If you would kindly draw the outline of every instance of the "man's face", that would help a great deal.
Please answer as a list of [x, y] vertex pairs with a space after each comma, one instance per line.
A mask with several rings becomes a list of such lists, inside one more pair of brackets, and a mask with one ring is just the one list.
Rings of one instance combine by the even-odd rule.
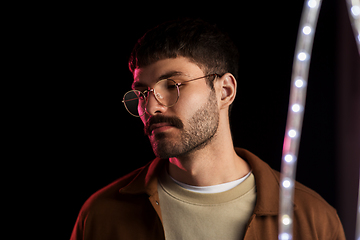
[[[199, 149], [207, 145], [217, 132], [219, 121], [219, 110], [215, 91], [210, 89], [209, 85], [206, 82], [206, 78], [185, 83], [180, 86], [180, 96], [176, 104], [171, 107], [166, 107], [162, 105], [157, 101], [152, 93], [150, 93], [147, 101], [146, 112], [141, 118], [144, 124], [144, 129], [145, 133], [149, 138], [155, 155], [161, 158], [177, 157]], [[204, 76], [204, 72], [195, 64], [182, 56], [177, 58], [160, 60], [144, 68], [137, 68], [134, 72], [134, 79], [133, 88], [142, 91], [152, 88], [160, 80], [166, 78], [171, 79], [178, 83]]]

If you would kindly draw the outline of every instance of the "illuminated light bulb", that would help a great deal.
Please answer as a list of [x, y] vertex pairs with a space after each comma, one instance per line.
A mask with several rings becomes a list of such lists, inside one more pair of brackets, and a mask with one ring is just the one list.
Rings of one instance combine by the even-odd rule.
[[302, 31], [305, 35], [309, 35], [312, 31], [311, 27], [310, 26], [307, 26], [303, 27]]
[[290, 155], [292, 154], [287, 154], [286, 156], [285, 154], [284, 160], [288, 163], [290, 163], [294, 161], [294, 156]]
[[352, 6], [351, 8], [351, 12], [354, 17], [360, 16], [360, 7], [358, 6]]
[[299, 112], [301, 110], [301, 106], [298, 104], [293, 104], [291, 108], [293, 112]]
[[300, 78], [299, 78], [295, 80], [295, 86], [298, 88], [300, 88], [304, 86], [304, 80]]
[[317, 1], [315, 0], [309, 0], [307, 4], [310, 8], [315, 8], [317, 5]]
[[297, 58], [301, 61], [305, 61], [307, 58], [307, 54], [304, 52], [300, 52], [297, 56]]
[[284, 188], [289, 188], [291, 185], [291, 181], [289, 180], [284, 180], [282, 184]]
[[286, 233], [283, 233], [279, 234], [279, 235], [278, 239], [281, 240], [288, 240], [292, 239], [292, 236], [290, 234]]
[[297, 136], [297, 132], [293, 129], [292, 129], [288, 131], [288, 136], [292, 138], [296, 137]]
[[291, 223], [291, 219], [288, 215], [284, 215], [282, 218], [282, 223], [285, 225], [289, 225]]

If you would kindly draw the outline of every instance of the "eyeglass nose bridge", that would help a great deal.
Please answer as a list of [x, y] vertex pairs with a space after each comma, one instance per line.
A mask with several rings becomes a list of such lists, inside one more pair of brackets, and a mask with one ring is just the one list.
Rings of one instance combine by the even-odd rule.
[[146, 97], [146, 102], [145, 109], [147, 108], [150, 95], [150, 92], [152, 92], [157, 102], [161, 105], [165, 107], [166, 107], [166, 105], [160, 101], [164, 99], [162, 95], [161, 94], [156, 92], [154, 88], [150, 88], [152, 89], [146, 90], [143, 92]]

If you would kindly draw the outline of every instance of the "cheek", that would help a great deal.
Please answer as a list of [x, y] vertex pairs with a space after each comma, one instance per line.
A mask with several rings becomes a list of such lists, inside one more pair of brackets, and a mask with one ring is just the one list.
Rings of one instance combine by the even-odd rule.
[[198, 92], [192, 92], [194, 93], [187, 92], [184, 94], [180, 94], [180, 97], [176, 105], [174, 105], [172, 111], [174, 111], [174, 115], [175, 114], [182, 119], [188, 119], [193, 116], [194, 113], [205, 104], [209, 97], [209, 91], [206, 92], [202, 91], [203, 92], [196, 91]]

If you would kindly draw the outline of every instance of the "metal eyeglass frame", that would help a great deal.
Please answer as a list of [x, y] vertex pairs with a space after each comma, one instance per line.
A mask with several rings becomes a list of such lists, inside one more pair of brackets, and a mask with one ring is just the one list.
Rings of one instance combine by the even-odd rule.
[[[155, 98], [161, 105], [166, 107], [170, 107], [174, 106], [177, 102], [180, 96], [180, 91], [179, 86], [180, 86], [185, 83], [201, 79], [209, 77], [213, 77], [213, 76], [217, 77], [221, 77], [221, 75], [214, 73], [215, 74], [210, 74], [205, 76], [189, 80], [182, 82], [176, 83], [173, 79], [167, 78], [169, 79], [162, 79], [155, 84], [153, 88], [146, 90], [145, 90], [142, 92], [138, 90], [131, 90], [125, 93], [123, 97], [122, 104], [123, 102], [126, 109], [132, 116], [136, 117], [140, 117], [144, 115], [146, 111], [146, 106], [144, 110], [145, 110], [143, 114], [139, 115], [136, 115], [131, 112], [128, 108], [125, 102], [125, 97], [128, 93], [133, 92], [138, 92], [146, 99], [146, 103], [148, 101], [148, 97], [146, 97], [150, 95], [147, 95], [151, 93], [152, 91]], [[177, 89], [177, 97], [175, 103], [171, 105], [168, 105], [168, 106], [162, 103], [158, 98], [159, 97], [155, 91], [155, 86], [160, 82], [164, 81], [166, 80], [170, 80], [174, 82], [174, 85]]]

